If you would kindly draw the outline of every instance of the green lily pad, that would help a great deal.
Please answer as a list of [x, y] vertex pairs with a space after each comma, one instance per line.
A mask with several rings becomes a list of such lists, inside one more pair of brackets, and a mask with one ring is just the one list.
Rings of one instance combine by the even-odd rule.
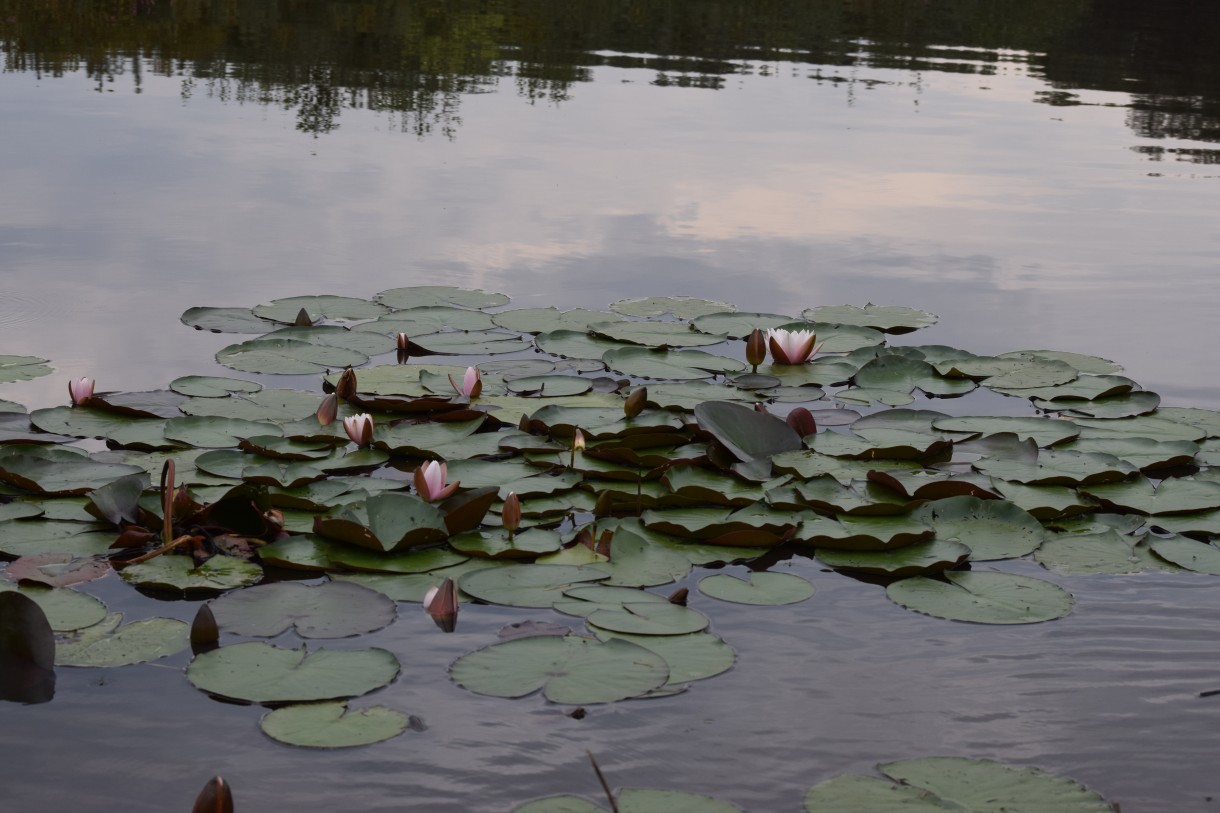
[[450, 537], [449, 544], [454, 550], [473, 556], [494, 559], [534, 559], [541, 555], [558, 551], [562, 545], [562, 540], [558, 532], [539, 528], [532, 528], [515, 533], [510, 539], [507, 531], [500, 529], [489, 531], [473, 531]]
[[387, 492], [372, 496], [363, 502], [350, 504], [317, 521], [315, 528], [319, 534], [375, 551], [392, 552], [443, 541], [448, 537], [444, 514], [435, 506], [412, 494]]
[[231, 592], [212, 601], [210, 607], [221, 630], [248, 636], [273, 637], [293, 628], [303, 638], [332, 638], [353, 636], [375, 631], [392, 623], [396, 617], [395, 603], [378, 592], [350, 583], [330, 582], [317, 585], [307, 585], [291, 582], [278, 582]]
[[733, 339], [746, 339], [755, 328], [765, 331], [783, 326], [796, 321], [790, 316], [776, 314], [727, 311], [700, 315], [691, 321], [691, 327], [701, 332], [726, 336]]
[[1155, 538], [1150, 543], [1152, 551], [1164, 560], [1187, 570], [1212, 575], [1220, 575], [1220, 549], [1214, 545], [1180, 536], [1165, 538]]
[[297, 374], [318, 374], [326, 372], [330, 369], [361, 365], [370, 360], [366, 354], [345, 348], [317, 344], [297, 339], [277, 338], [259, 338], [227, 346], [216, 353], [217, 363], [244, 372], [292, 375]]
[[155, 660], [180, 652], [189, 645], [190, 625], [181, 620], [166, 618], [145, 619], [121, 626], [123, 617], [121, 613], [107, 615], [105, 620], [56, 642], [56, 664], [62, 666], [95, 667], [117, 667]]
[[992, 477], [1035, 486], [1042, 485], [1091, 486], [1121, 482], [1136, 471], [1135, 467], [1111, 455], [1096, 453], [1061, 450], [1045, 450], [1040, 453], [1037, 463], [996, 459], [984, 459], [976, 461], [972, 464], [974, 468]]
[[610, 312], [581, 309], [561, 311], [553, 307], [508, 310], [493, 314], [492, 319], [495, 324], [501, 327], [519, 332], [535, 334], [560, 330], [586, 331], [590, 325], [623, 320], [622, 316]]
[[117, 533], [100, 523], [88, 523], [54, 520], [11, 520], [0, 523], [0, 553], [15, 557], [52, 553], [60, 553], [82, 556], [102, 555], [108, 553]]
[[1038, 418], [973, 416], [971, 417], [953, 417], [938, 419], [932, 424], [935, 429], [956, 435], [968, 435], [974, 437], [983, 437], [1000, 433], [1014, 433], [1021, 438], [1032, 438], [1041, 448], [1064, 442], [1079, 435], [1079, 429], [1070, 421], [1055, 421]]
[[893, 306], [880, 306], [869, 304], [862, 308], [848, 305], [813, 307], [802, 312], [802, 318], [812, 321], [874, 328], [883, 332], [893, 334], [902, 334], [935, 324], [938, 320], [935, 315], [916, 309]]
[[394, 709], [383, 706], [375, 706], [351, 710], [346, 702], [324, 702], [288, 706], [268, 712], [260, 719], [260, 727], [269, 737], [285, 744], [317, 748], [336, 748], [360, 746], [385, 741], [405, 732], [410, 726], [410, 717]]
[[0, 383], [8, 383], [29, 380], [50, 374], [53, 370], [48, 364], [48, 360], [31, 356], [9, 355], [0, 355]]
[[768, 414], [762, 414], [740, 404], [729, 402], [714, 401], [701, 404], [695, 408], [695, 416], [701, 428], [710, 433], [735, 456], [742, 461], [770, 456], [800, 449], [803, 445], [800, 435], [781, 419]]
[[694, 331], [688, 324], [675, 322], [645, 321], [613, 321], [591, 325], [589, 329], [594, 335], [617, 341], [654, 348], [708, 346], [723, 343], [727, 336]]
[[225, 307], [194, 307], [186, 310], [179, 318], [182, 323], [196, 329], [215, 333], [264, 334], [276, 328], [278, 323], [256, 316], [249, 308]]
[[727, 304], [688, 296], [654, 296], [652, 297], [617, 301], [610, 306], [611, 310], [624, 315], [645, 318], [657, 317], [669, 313], [680, 319], [692, 319], [706, 314], [736, 311], [735, 307]]
[[197, 656], [186, 670], [188, 680], [202, 691], [230, 699], [254, 703], [283, 703], [341, 699], [363, 695], [389, 684], [397, 676], [400, 666], [396, 657], [386, 649], [330, 650], [285, 649], [261, 642], [248, 642], [226, 646]]
[[301, 296], [278, 299], [254, 307], [251, 312], [257, 317], [292, 325], [303, 308], [314, 322], [324, 319], [356, 321], [376, 318], [388, 312], [389, 308], [381, 304], [351, 297], [330, 295]]
[[0, 446], [0, 481], [24, 490], [51, 496], [81, 495], [128, 475], [146, 476], [142, 468], [125, 464], [103, 463], [59, 447], [13, 446]]
[[1165, 479], [1156, 487], [1146, 478], [1142, 477], [1131, 481], [1086, 487], [1086, 492], [1106, 505], [1150, 515], [1189, 513], [1220, 508], [1220, 483], [1203, 480], [1180, 478]]
[[617, 609], [626, 604], [643, 603], [662, 603], [667, 601], [666, 597], [637, 588], [594, 584], [585, 586], [577, 586], [565, 591], [553, 604], [553, 608], [560, 613], [584, 618], [601, 609]]
[[227, 398], [204, 397], [191, 399], [181, 406], [181, 411], [187, 415], [220, 417], [258, 422], [284, 423], [313, 417], [323, 399], [317, 394], [285, 389], [264, 389], [254, 393], [236, 393]]
[[20, 586], [0, 579], [0, 591], [18, 591], [35, 602], [43, 611], [53, 631], [60, 633], [91, 627], [106, 618], [106, 607], [101, 601], [90, 595], [67, 588], [25, 584]]
[[158, 556], [148, 561], [124, 568], [120, 573], [124, 581], [150, 590], [180, 591], [188, 594], [218, 592], [253, 584], [262, 578], [263, 572], [259, 565], [229, 556], [214, 556], [197, 567], [191, 557], [165, 554]]
[[643, 537], [629, 530], [615, 532], [611, 545], [610, 562], [595, 566], [610, 575], [602, 584], [611, 585], [641, 587], [665, 584], [685, 578], [691, 569], [691, 562], [682, 555], [653, 545]]
[[905, 578], [942, 572], [962, 564], [970, 557], [971, 549], [959, 542], [937, 538], [891, 551], [853, 551], [817, 549], [816, 558], [824, 564], [835, 569], [894, 578]]
[[[396, 601], [422, 602], [430, 588], [439, 587], [447, 577], [459, 582], [462, 575], [480, 570], [518, 567], [508, 562], [480, 559], [470, 559], [455, 565], [421, 573], [332, 573], [331, 578], [336, 581], [351, 582], [377, 591]], [[459, 598], [469, 601], [473, 598], [459, 589]]]
[[396, 553], [385, 553], [343, 545], [336, 545], [327, 549], [330, 563], [346, 569], [374, 573], [422, 573], [451, 567], [466, 562], [469, 556], [447, 548], [418, 548]]
[[1122, 372], [1122, 367], [1114, 362], [1103, 358], [1065, 351], [1043, 350], [1022, 350], [1001, 354], [1000, 358], [1037, 359], [1064, 362], [1082, 373], [1098, 375], [1118, 374]]
[[389, 307], [397, 309], [413, 309], [436, 306], [476, 309], [496, 307], [506, 304], [510, 301], [508, 296], [502, 293], [488, 292], [481, 289], [470, 289], [451, 286], [408, 286], [385, 290], [374, 296], [377, 301]]
[[607, 572], [588, 566], [528, 564], [509, 568], [481, 570], [466, 574], [458, 583], [463, 591], [481, 600], [491, 603], [517, 607], [548, 608], [572, 585], [587, 582], [601, 581], [607, 578]]
[[937, 538], [943, 540], [954, 540], [969, 547], [972, 561], [986, 561], [1021, 557], [1033, 552], [1047, 538], [1043, 526], [1018, 505], [1002, 500], [985, 500], [970, 496], [959, 496], [927, 503], [914, 511], [911, 515], [928, 523], [935, 529]]
[[471, 332], [443, 332], [411, 337], [412, 344], [417, 345], [429, 354], [450, 355], [473, 355], [509, 353], [529, 349], [530, 345], [514, 334], [486, 331], [473, 331]]
[[897, 604], [920, 613], [951, 620], [990, 624], [1023, 624], [1043, 622], [1063, 617], [1071, 612], [1073, 600], [1070, 594], [1050, 582], [1013, 574], [988, 571], [945, 572], [946, 582], [924, 577], [913, 577], [892, 583], [886, 588], [887, 596]]
[[650, 601], [600, 609], [590, 614], [586, 620], [590, 626], [614, 632], [642, 635], [677, 635], [698, 632], [706, 628], [709, 622], [706, 616], [692, 609], [667, 602], [654, 602]]
[[606, 351], [601, 358], [609, 368], [619, 373], [649, 379], [663, 379], [686, 380], [708, 378], [714, 375], [743, 371], [747, 365], [737, 360], [697, 350], [658, 350], [639, 347], [622, 347]]
[[568, 635], [527, 637], [494, 644], [459, 658], [450, 667], [450, 677], [459, 685], [478, 694], [510, 698], [522, 697], [540, 690], [548, 700], [558, 703], [582, 705], [611, 702], [646, 694], [668, 682], [669, 668], [663, 658], [644, 648], [623, 640], [613, 639], [604, 642], [589, 638]]
[[881, 764], [877, 767], [897, 784], [868, 776], [843, 775], [818, 784], [809, 790], [805, 798], [805, 813], [843, 813], [847, 811], [867, 811], [871, 813], [948, 813], [1092, 813], [1112, 813], [1112, 807], [1098, 795], [1072, 780], [1029, 767], [1017, 767], [994, 761], [948, 757], [931, 757]]
[[535, 345], [543, 352], [566, 359], [601, 360], [603, 355], [609, 351], [630, 347], [630, 345], [609, 339], [592, 336], [583, 330], [558, 329], [541, 333], [535, 336]]
[[165, 423], [163, 431], [165, 437], [169, 440], [197, 448], [222, 448], [235, 447], [244, 438], [262, 435], [279, 435], [283, 432], [278, 425], [272, 423], [211, 416], [189, 416], [171, 419]]
[[1058, 534], [1046, 541], [1035, 553], [1034, 559], [1048, 570], [1068, 574], [1122, 574], [1174, 570], [1179, 568], [1168, 564], [1151, 552], [1150, 536], [1136, 537], [1122, 535], [1112, 528], [1096, 533], [1076, 533]]
[[814, 594], [814, 587], [805, 579], [794, 574], [761, 571], [748, 573], [744, 579], [728, 574], [718, 574], [705, 577], [699, 581], [698, 588], [700, 592], [710, 597], [729, 602], [760, 606], [778, 606], [805, 601]]
[[736, 655], [732, 648], [721, 638], [706, 632], [699, 632], [680, 635], [637, 635], [594, 629], [595, 634], [602, 640], [617, 638], [636, 644], [663, 657], [670, 668], [670, 677], [665, 686], [672, 687], [722, 674], [733, 666], [736, 660]]

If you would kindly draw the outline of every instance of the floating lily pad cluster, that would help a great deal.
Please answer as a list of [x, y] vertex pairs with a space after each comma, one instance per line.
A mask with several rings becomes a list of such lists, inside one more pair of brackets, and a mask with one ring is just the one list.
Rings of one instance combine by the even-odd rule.
[[[305, 595], [261, 582], [268, 568], [293, 568], [390, 601], [422, 601], [429, 589], [453, 578], [463, 600], [556, 611], [571, 621], [555, 634], [500, 640], [455, 661], [450, 677], [474, 693], [514, 698], [538, 692], [557, 703], [587, 704], [672, 693], [731, 668], [735, 655], [705, 615], [661, 589], [708, 565], [748, 564], [695, 582], [701, 595], [722, 601], [769, 606], [802, 603], [814, 594], [808, 580], [767, 568], [787, 555], [814, 557], [828, 568], [883, 586], [894, 605], [946, 619], [995, 624], [1041, 623], [1072, 612], [1072, 596], [1050, 581], [1007, 572], [999, 561], [1029, 557], [1056, 573], [1220, 572], [1220, 412], [1164, 407], [1109, 360], [1041, 349], [982, 356], [948, 346], [889, 342], [935, 322], [929, 313], [901, 307], [817, 307], [795, 315], [738, 312], [731, 305], [683, 296], [617, 302], [607, 310], [510, 309], [504, 294], [429, 285], [384, 291], [369, 300], [338, 296], [298, 296], [249, 308], [191, 308], [181, 319], [197, 329], [251, 335], [218, 351], [216, 361], [239, 373], [313, 375], [312, 383], [273, 388], [239, 377], [191, 374], [149, 393], [97, 392], [75, 405], [33, 410], [5, 401], [0, 444], [0, 555], [13, 560], [6, 572], [44, 604], [112, 567], [141, 591], [214, 595], [222, 632], [258, 636], [291, 626], [301, 638], [358, 635], [394, 620], [384, 605], [349, 629], [342, 607], [374, 605], [336, 592]], [[196, 656], [189, 679], [211, 694], [252, 703], [327, 703], [279, 714], [263, 728], [311, 745], [325, 728], [342, 744], [407, 725], [401, 713], [345, 710], [344, 702], [392, 681], [400, 666], [391, 652], [282, 648], [248, 640]], [[56, 620], [62, 664], [120, 664], [155, 658], [187, 646], [183, 626], [123, 621], [99, 606], [87, 620]], [[746, 363], [746, 336], [771, 329], [816, 332], [821, 352], [806, 364]], [[1025, 416], [947, 414], [934, 405], [979, 389], [1025, 401]], [[445, 463], [446, 497], [421, 492], [415, 472], [428, 462]], [[42, 360], [4, 356], [0, 375], [29, 377], [43, 371]], [[371, 417], [373, 437], [350, 440], [343, 418]], [[330, 685], [332, 671], [367, 674], [369, 685]], [[107, 451], [87, 452], [73, 443], [84, 438], [104, 439]], [[234, 674], [258, 675], [257, 689], [225, 682]], [[471, 365], [480, 373], [477, 395], [462, 389]], [[519, 503], [520, 520], [504, 517], [510, 493]]]

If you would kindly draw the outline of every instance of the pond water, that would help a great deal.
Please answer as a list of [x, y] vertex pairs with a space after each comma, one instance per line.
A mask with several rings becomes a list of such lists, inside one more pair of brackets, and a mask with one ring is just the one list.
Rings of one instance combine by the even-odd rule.
[[[941, 319], [913, 339], [987, 353], [1046, 348], [1106, 356], [1169, 405], [1220, 408], [1211, 331], [1219, 310], [1220, 64], [1214, 58], [1220, 11], [1194, 2], [779, 2], [496, 2], [294, 2], [247, 6], [151, 0], [54, 3], [1, 0], [0, 327], [4, 352], [50, 358], [56, 375], [0, 386], [0, 396], [34, 408], [65, 402], [64, 379], [92, 374], [103, 390], [152, 390], [185, 373], [226, 375], [212, 355], [234, 338], [189, 330], [178, 318], [189, 306], [248, 306], [282, 296], [328, 293], [365, 297], [394, 286], [444, 284], [506, 292], [518, 307], [600, 308], [627, 297], [685, 294], [730, 302], [745, 310], [794, 314], [817, 305], [878, 303], [923, 308]], [[444, 676], [449, 661], [490, 641], [503, 623], [553, 615], [482, 606], [465, 611], [456, 634], [443, 635], [410, 604], [389, 629], [360, 639], [398, 652], [404, 673], [376, 699], [419, 716], [427, 728], [369, 748], [314, 753], [273, 743], [256, 730], [261, 709], [214, 702], [180, 678], [186, 656], [118, 670], [61, 669], [53, 703], [0, 706], [0, 775], [13, 810], [182, 810], [209, 775], [224, 774], [244, 810], [503, 810], [549, 792], [599, 796], [584, 750], [594, 752], [612, 784], [704, 792], [754, 811], [797, 810], [809, 785], [888, 760], [945, 753], [1029, 764], [1078, 779], [1129, 811], [1213, 811], [1220, 784], [1208, 769], [1220, 724], [1220, 702], [1197, 694], [1220, 687], [1220, 592], [1208, 576], [1063, 577], [1021, 560], [1005, 569], [1051, 579], [1076, 595], [1076, 613], [1054, 623], [1008, 628], [951, 623], [906, 612], [869, 587], [799, 557], [780, 563], [818, 587], [809, 603], [763, 610], [692, 598], [739, 655], [734, 670], [673, 697], [592, 707], [581, 721], [537, 697], [512, 702], [465, 693]], [[133, 616], [193, 617], [197, 604], [144, 599], [113, 576], [83, 588]]]

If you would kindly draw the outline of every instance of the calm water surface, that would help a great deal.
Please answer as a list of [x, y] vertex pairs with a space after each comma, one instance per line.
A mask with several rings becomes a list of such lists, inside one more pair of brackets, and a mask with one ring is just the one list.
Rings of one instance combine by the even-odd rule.
[[[1219, 310], [1220, 66], [1213, 57], [1220, 15], [1195, 3], [1054, 2], [700, 3], [307, 2], [232, 7], [202, 2], [0, 2], [0, 334], [3, 351], [51, 358], [57, 375], [0, 387], [0, 396], [36, 407], [62, 402], [68, 375], [95, 375], [104, 389], [150, 389], [184, 373], [222, 373], [211, 354], [232, 339], [188, 330], [177, 317], [192, 305], [251, 305], [277, 297], [324, 292], [363, 296], [404, 284], [451, 284], [505, 291], [517, 306], [602, 307], [620, 298], [684, 293], [787, 314], [820, 304], [903, 304], [939, 313], [941, 323], [913, 338], [983, 353], [1046, 347], [1108, 356], [1168, 404], [1220, 408], [1213, 336]], [[373, 747], [320, 754], [273, 744], [256, 730], [260, 710], [209, 701], [164, 664], [105, 671], [62, 669], [54, 703], [0, 708], [0, 775], [13, 810], [183, 810], [208, 775], [224, 773], [244, 810], [501, 810], [547, 792], [597, 793], [583, 753], [591, 748], [615, 784], [707, 792], [757, 812], [794, 810], [814, 782], [886, 760], [941, 753], [1035, 764], [1079, 779], [1131, 811], [1213, 811], [1220, 787], [1212, 771], [1220, 704], [1197, 693], [1220, 687], [1220, 593], [1210, 578], [1190, 576], [1050, 578], [1075, 593], [1078, 611], [1060, 622], [1010, 629], [955, 624], [906, 613], [873, 588], [794, 560], [780, 565], [813, 579], [819, 593], [804, 605], [760, 610], [695, 599], [740, 657], [734, 670], [676, 697], [595, 708], [580, 722], [540, 700], [483, 699], [450, 685], [443, 669], [455, 656], [488, 643], [502, 623], [545, 615], [469, 607], [456, 634], [445, 637], [408, 604], [399, 622], [370, 638], [400, 655], [404, 675], [375, 699], [422, 717], [428, 728]], [[143, 599], [112, 578], [86, 587], [132, 617], [194, 614], [195, 604]], [[1032, 564], [1017, 561], [1009, 569], [1047, 576]]]

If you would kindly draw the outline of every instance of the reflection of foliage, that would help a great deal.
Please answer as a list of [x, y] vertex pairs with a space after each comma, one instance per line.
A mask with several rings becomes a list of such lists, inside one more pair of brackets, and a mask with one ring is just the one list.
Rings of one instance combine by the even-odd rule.
[[[298, 129], [317, 135], [337, 129], [344, 108], [384, 111], [401, 130], [423, 136], [435, 131], [454, 135], [461, 95], [486, 91], [508, 77], [523, 98], [555, 104], [569, 99], [574, 85], [590, 79], [592, 66], [607, 65], [654, 70], [656, 85], [719, 89], [724, 76], [776, 61], [990, 74], [1005, 59], [1045, 61], [1046, 76], [1059, 88], [1088, 88], [1137, 93], [1128, 124], [1142, 136], [1220, 140], [1220, 117], [1210, 96], [1219, 79], [1210, 44], [1220, 21], [1219, 11], [1182, 0], [1156, 4], [1127, 1], [1096, 6], [1086, 0], [1034, 0], [1020, 5], [996, 0], [878, 0], [868, 3], [821, 0], [793, 5], [783, 0], [704, 0], [696, 5], [670, 0], [642, 4], [621, 0], [572, 3], [567, 0], [423, 0], [419, 2], [307, 0], [285, 4], [229, 4], [201, 0], [0, 0], [0, 41], [5, 69], [61, 75], [84, 70], [101, 90], [128, 75], [138, 93], [145, 73], [183, 77], [186, 98], [199, 91], [219, 100], [277, 105], [296, 111]], [[995, 53], [1002, 48], [1035, 56]]]

